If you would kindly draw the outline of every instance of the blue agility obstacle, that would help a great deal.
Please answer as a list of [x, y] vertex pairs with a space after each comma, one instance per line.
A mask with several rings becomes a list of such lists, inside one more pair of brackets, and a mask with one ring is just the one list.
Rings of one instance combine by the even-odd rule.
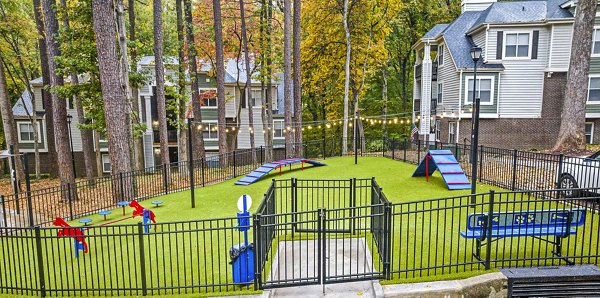
[[434, 173], [436, 169], [439, 170], [449, 190], [470, 189], [471, 185], [464, 171], [450, 150], [429, 150], [424, 158], [419, 164], [412, 177], [419, 177], [426, 176], [427, 178]]
[[291, 158], [289, 159], [281, 160], [272, 162], [265, 164], [251, 172], [247, 175], [241, 179], [234, 183], [237, 185], [248, 185], [253, 183], [257, 181], [265, 176], [270, 172], [275, 169], [279, 168], [281, 174], [282, 166], [290, 166], [294, 164], [301, 163], [302, 165], [302, 169], [304, 169], [304, 163], [310, 164], [314, 166], [326, 166], [326, 164], [313, 160], [309, 159], [299, 158]]

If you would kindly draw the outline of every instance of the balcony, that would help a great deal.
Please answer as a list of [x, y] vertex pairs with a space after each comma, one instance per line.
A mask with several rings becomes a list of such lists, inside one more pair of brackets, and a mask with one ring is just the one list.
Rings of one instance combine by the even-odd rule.
[[[177, 143], [177, 130], [168, 130], [167, 132], [168, 138], [168, 142], [171, 143]], [[154, 142], [155, 144], [160, 143], [160, 137], [159, 132], [158, 130], [154, 130], [153, 133]]]
[[420, 99], [414, 99], [413, 106], [413, 111], [418, 112], [420, 111], [421, 101]]
[[[438, 65], [437, 61], [436, 61], [432, 63], [432, 81], [437, 81], [438, 69]], [[422, 76], [422, 64], [418, 64], [420, 65], [415, 66], [415, 71], [414, 75], [415, 79], [420, 80]]]

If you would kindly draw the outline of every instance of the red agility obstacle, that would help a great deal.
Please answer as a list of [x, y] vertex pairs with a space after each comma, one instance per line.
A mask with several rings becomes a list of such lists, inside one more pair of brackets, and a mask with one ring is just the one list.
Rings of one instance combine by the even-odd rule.
[[56, 220], [52, 223], [56, 226], [62, 227], [64, 228], [58, 231], [58, 237], [70, 237], [74, 238], [74, 249], [75, 247], [74, 253], [76, 258], [80, 257], [79, 256], [79, 250], [84, 251], [82, 252], [88, 254], [88, 246], [85, 240], [84, 228], [72, 227], [60, 217], [55, 219]]
[[129, 206], [135, 209], [131, 217], [142, 216], [143, 220], [145, 234], [149, 232], [150, 221], [154, 224], [154, 228], [156, 229], [156, 225], [155, 214], [150, 210], [146, 209], [137, 202], [137, 201], [134, 200], [130, 202]]

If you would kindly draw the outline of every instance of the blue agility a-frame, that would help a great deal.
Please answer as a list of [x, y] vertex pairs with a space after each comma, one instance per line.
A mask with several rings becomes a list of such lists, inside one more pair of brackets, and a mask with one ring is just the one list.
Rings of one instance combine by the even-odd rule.
[[430, 176], [434, 173], [436, 169], [439, 170], [449, 190], [466, 189], [470, 189], [471, 185], [465, 173], [451, 151], [449, 150], [429, 150], [424, 158], [419, 164], [412, 177]]

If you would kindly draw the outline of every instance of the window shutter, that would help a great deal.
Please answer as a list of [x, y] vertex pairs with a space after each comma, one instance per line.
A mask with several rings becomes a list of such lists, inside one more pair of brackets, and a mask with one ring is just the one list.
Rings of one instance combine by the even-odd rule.
[[539, 35], [539, 31], [535, 30], [537, 31], [533, 31], [532, 46], [532, 50], [531, 59], [537, 59], [538, 55], [538, 51]]
[[502, 59], [503, 51], [503, 31], [498, 31], [497, 34], [497, 44], [496, 55], [496, 59], [500, 60]]

